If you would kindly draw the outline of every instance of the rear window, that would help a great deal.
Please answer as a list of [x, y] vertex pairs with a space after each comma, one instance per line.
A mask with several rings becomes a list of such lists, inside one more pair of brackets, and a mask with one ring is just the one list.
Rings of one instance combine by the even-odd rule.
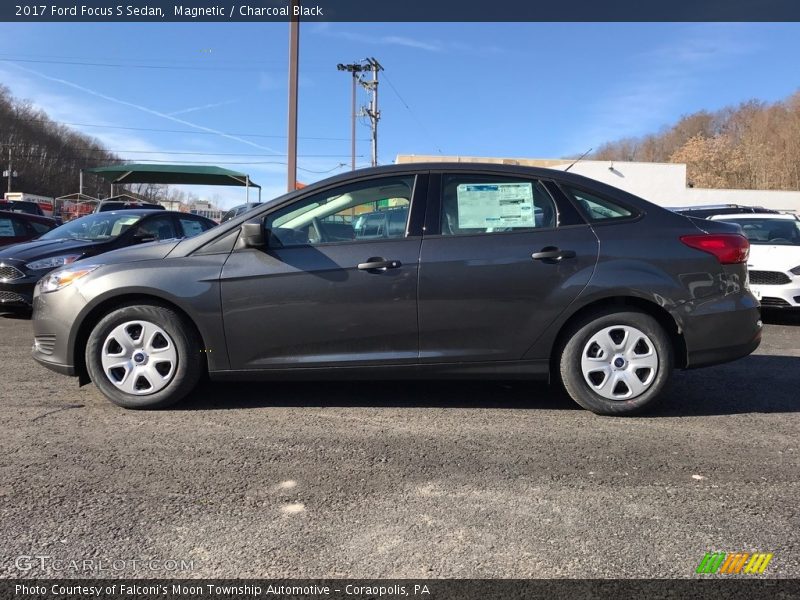
[[36, 233], [41, 234], [45, 233], [49, 231], [53, 228], [52, 226], [34, 221], [29, 224], [32, 226]]
[[632, 211], [616, 202], [578, 189], [568, 187], [566, 188], [576, 201], [587, 218], [593, 222], [600, 222], [618, 219], [630, 218], [635, 215]]
[[195, 219], [183, 218], [179, 218], [179, 220], [185, 237], [192, 237], [201, 233], [211, 228], [211, 225], [203, 221]]

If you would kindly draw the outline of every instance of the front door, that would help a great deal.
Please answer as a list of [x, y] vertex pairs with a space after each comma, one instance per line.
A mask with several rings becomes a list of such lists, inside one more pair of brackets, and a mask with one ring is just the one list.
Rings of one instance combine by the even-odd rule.
[[267, 214], [264, 221], [268, 234], [268, 248], [234, 250], [222, 270], [222, 309], [231, 369], [265, 369], [281, 367], [309, 367], [416, 363], [418, 356], [417, 285], [421, 232], [408, 229], [412, 210], [424, 210], [425, 178], [406, 174], [340, 186], [308, 196]]

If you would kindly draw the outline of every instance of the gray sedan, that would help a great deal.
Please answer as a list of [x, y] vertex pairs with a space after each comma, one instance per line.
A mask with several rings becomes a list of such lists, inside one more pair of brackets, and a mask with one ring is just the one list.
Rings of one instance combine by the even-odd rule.
[[378, 167], [337, 176], [273, 200], [194, 238], [139, 246], [76, 262], [49, 274], [36, 286], [34, 302], [34, 358], [49, 368], [94, 384], [112, 401], [127, 408], [163, 407], [189, 395], [205, 371], [213, 380], [429, 378], [545, 379], [560, 384], [578, 404], [599, 414], [629, 414], [650, 406], [661, 396], [673, 368], [692, 368], [733, 360], [751, 353], [761, 341], [760, 305], [747, 288], [748, 243], [737, 226], [679, 215], [615, 188], [571, 173], [515, 166], [437, 163]]

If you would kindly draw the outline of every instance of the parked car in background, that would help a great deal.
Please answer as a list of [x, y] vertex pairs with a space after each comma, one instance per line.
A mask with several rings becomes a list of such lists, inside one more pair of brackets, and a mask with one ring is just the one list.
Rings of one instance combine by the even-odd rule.
[[194, 236], [215, 226], [213, 221], [200, 216], [170, 211], [140, 210], [128, 210], [90, 215], [69, 222], [42, 235], [35, 240], [0, 248], [0, 262], [2, 273], [0, 280], [0, 302], [4, 308], [31, 308], [33, 291], [35, 283], [50, 271], [88, 257], [95, 257], [100, 254], [129, 246], [156, 241]]
[[132, 202], [113, 200], [105, 200], [98, 203], [94, 210], [95, 213], [124, 210], [138, 210], [142, 209], [151, 210], [166, 210], [164, 206], [158, 204], [143, 202]]
[[[49, 274], [36, 286], [33, 311], [34, 359], [51, 369], [93, 383], [112, 401], [129, 409], [165, 406], [189, 394], [206, 370], [213, 380], [373, 378], [545, 379], [560, 382], [580, 406], [601, 414], [630, 414], [650, 406], [661, 397], [673, 368], [694, 368], [733, 360], [751, 353], [761, 342], [759, 303], [744, 285], [749, 244], [736, 225], [687, 218], [613, 187], [564, 171], [506, 165], [432, 163], [393, 165], [348, 173], [324, 180], [260, 206], [191, 239], [131, 248], [79, 261]], [[373, 214], [386, 225], [382, 236], [358, 225]], [[393, 226], [388, 215], [406, 214], [404, 226]]]
[[30, 201], [12, 201], [0, 200], [0, 210], [5, 211], [24, 213], [44, 217], [45, 215], [42, 209], [36, 202]]
[[756, 213], [763, 214], [780, 214], [780, 211], [775, 210], [762, 207], [731, 204], [724, 204], [722, 205], [706, 205], [683, 207], [673, 207], [669, 209], [686, 216], [698, 218], [707, 219], [717, 215], [730, 214]]
[[236, 206], [224, 213], [220, 220], [220, 223], [223, 223], [232, 219], [252, 209], [261, 205], [261, 202], [252, 202]]
[[788, 214], [737, 214], [711, 216], [712, 220], [734, 223], [740, 226], [752, 245], [748, 261], [748, 273], [750, 287], [764, 308], [796, 309], [800, 308], [800, 221], [796, 216]]
[[24, 213], [16, 212], [0, 211], [0, 247], [2, 247], [34, 239], [58, 226], [55, 220], [50, 218]]

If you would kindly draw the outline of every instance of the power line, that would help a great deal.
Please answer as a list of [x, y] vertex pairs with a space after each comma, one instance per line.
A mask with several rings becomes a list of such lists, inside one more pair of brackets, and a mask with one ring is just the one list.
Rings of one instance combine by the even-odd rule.
[[[88, 148], [80, 151], [86, 154], [91, 153], [99, 153], [103, 154], [114, 153], [159, 154], [176, 155], [219, 156], [269, 157], [284, 156], [285, 154], [236, 153], [216, 152], [182, 151], [156, 150], [135, 150], [113, 149], [92, 149]], [[298, 157], [309, 158], [344, 158], [350, 156], [343, 154], [302, 154]], [[33, 147], [37, 147], [37, 144], [4, 144], [0, 141], [0, 146], [29, 148]], [[35, 155], [42, 156], [48, 155], [45, 153], [33, 153], [25, 152], [22, 154], [33, 156]]]
[[[401, 102], [429, 140], [433, 140], [428, 129], [411, 109], [409, 105], [400, 94], [387, 75], [384, 75], [386, 80], [390, 87]], [[437, 143], [436, 148], [439, 154], [443, 154]]]
[[[187, 160], [181, 163], [188, 164], [211, 165], [287, 165], [288, 161], [209, 161]], [[50, 159], [71, 160], [87, 160], [87, 156], [82, 156], [53, 153], [26, 153], [22, 158], [46, 157]], [[324, 170], [318, 170], [310, 169], [298, 166], [298, 170], [310, 173], [319, 174], [324, 174], [329, 173], [346, 165], [347, 163], [340, 162], [330, 169]], [[171, 163], [174, 161], [161, 159], [143, 159], [138, 160], [144, 163]], [[122, 164], [126, 161], [119, 159], [109, 159], [109, 162]]]
[[[183, 130], [159, 128], [134, 127], [102, 124], [65, 122], [56, 121], [51, 119], [37, 119], [17, 117], [1, 117], [0, 121], [5, 120], [13, 120], [27, 122], [33, 122], [44, 123], [77, 127], [89, 127], [151, 132], [176, 133], [185, 134], [208, 135], [219, 135], [219, 134], [243, 137], [252, 137], [265, 138], [286, 139], [287, 135], [262, 134], [248, 133], [214, 132], [190, 130]], [[349, 141], [349, 138], [308, 136], [299, 136], [299, 139], [322, 141]], [[364, 138], [359, 141], [368, 141], [369, 138]]]
[[181, 65], [162, 65], [127, 63], [87, 62], [80, 61], [58, 60], [50, 60], [15, 58], [4, 58], [0, 57], [0, 62], [65, 65], [91, 67], [112, 68], [143, 69], [188, 71], [214, 71], [237, 72], [254, 72], [267, 70], [263, 68], [249, 68], [224, 66], [216, 67]]

